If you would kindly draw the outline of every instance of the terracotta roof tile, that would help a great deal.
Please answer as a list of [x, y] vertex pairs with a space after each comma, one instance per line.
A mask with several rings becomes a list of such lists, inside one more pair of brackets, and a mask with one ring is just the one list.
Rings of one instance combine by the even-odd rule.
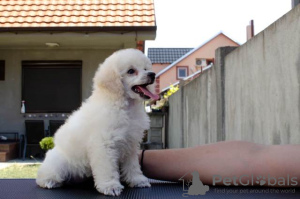
[[154, 27], [156, 26], [155, 21], [154, 7], [153, 0], [0, 0], [0, 28], [19, 27], [83, 27], [87, 26], [91, 27], [96, 26], [145, 26]]

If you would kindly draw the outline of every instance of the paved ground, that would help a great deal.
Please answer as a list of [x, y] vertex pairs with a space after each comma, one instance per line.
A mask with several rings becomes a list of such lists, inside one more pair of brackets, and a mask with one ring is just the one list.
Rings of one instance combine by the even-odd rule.
[[11, 160], [7, 162], [0, 162], [0, 169], [2, 169], [12, 165], [13, 164], [30, 164], [41, 163], [42, 161], [43, 160], [35, 159], [25, 159], [24, 161], [21, 159], [13, 159], [15, 160]]

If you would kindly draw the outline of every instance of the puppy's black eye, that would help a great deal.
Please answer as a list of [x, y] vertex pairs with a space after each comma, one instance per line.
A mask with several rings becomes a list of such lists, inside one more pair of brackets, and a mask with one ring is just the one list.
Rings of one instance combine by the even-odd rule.
[[135, 70], [134, 69], [130, 69], [126, 72], [129, 74], [131, 74], [135, 73]]

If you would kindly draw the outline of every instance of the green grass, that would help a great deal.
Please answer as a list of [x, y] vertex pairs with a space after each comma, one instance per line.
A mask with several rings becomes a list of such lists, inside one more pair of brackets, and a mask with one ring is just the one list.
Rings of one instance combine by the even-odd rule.
[[40, 165], [41, 164], [14, 164], [10, 166], [3, 169], [0, 169], [0, 179], [6, 179], [23, 178], [36, 178], [37, 175], [37, 171]]

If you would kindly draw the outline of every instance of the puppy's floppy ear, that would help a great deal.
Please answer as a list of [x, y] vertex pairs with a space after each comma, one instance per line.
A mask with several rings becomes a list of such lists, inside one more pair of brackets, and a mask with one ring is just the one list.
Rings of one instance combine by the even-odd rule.
[[101, 65], [99, 65], [99, 67], [97, 71], [93, 80], [94, 84], [93, 86], [94, 90], [97, 90], [99, 88], [103, 88], [114, 94], [119, 95], [123, 95], [124, 93], [124, 87], [121, 81], [121, 75], [116, 71], [115, 67], [108, 67], [103, 64]]

